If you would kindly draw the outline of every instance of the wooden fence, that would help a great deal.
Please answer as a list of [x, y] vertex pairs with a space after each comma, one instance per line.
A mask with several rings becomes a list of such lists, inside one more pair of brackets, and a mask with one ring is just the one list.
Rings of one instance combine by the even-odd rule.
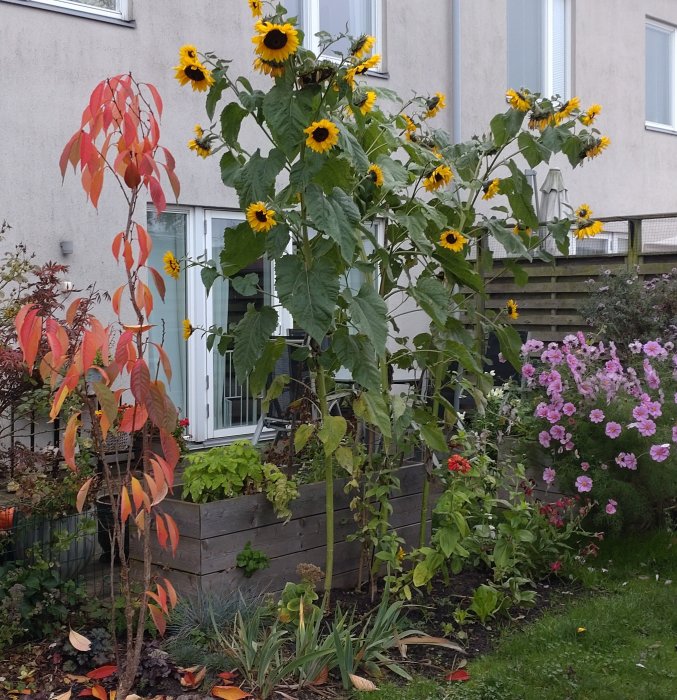
[[547, 341], [558, 340], [568, 333], [589, 329], [578, 312], [582, 300], [590, 293], [586, 280], [599, 277], [604, 270], [618, 271], [638, 269], [640, 276], [651, 278], [677, 268], [677, 213], [636, 217], [602, 219], [610, 233], [623, 231], [623, 252], [604, 254], [580, 254], [556, 257], [552, 263], [537, 261], [521, 264], [530, 278], [525, 286], [517, 285], [502, 259], [494, 259], [493, 268], [485, 273], [488, 296], [483, 302], [484, 308], [494, 310], [503, 308], [507, 299], [512, 298], [518, 302], [520, 316], [513, 326], [519, 330], [528, 331], [532, 337]]

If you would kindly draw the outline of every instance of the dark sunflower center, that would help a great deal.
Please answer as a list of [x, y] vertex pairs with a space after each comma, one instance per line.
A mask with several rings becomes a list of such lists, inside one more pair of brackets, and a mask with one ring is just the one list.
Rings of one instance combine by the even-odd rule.
[[313, 132], [313, 139], [317, 142], [322, 142], [326, 140], [329, 136], [329, 130], [325, 127], [317, 127]]
[[266, 223], [268, 219], [267, 220], [267, 215], [266, 211], [258, 210], [255, 214], [257, 220], [262, 223]]
[[359, 66], [355, 69], [355, 73], [360, 75], [365, 73], [368, 71], [368, 67], [365, 65], [361, 66]]
[[190, 65], [185, 67], [185, 75], [190, 79], [194, 81], [201, 81], [205, 79], [205, 74], [199, 67]]
[[450, 244], [454, 244], [456, 243], [458, 239], [456, 235], [456, 234], [450, 232], [450, 233], [447, 234], [447, 242]]
[[275, 50], [279, 50], [285, 47], [288, 41], [288, 38], [286, 34], [278, 29], [272, 29], [266, 33], [263, 42], [268, 49]]
[[439, 182], [443, 180], [443, 177], [441, 173], [436, 171], [433, 174], [434, 180], [437, 182]]

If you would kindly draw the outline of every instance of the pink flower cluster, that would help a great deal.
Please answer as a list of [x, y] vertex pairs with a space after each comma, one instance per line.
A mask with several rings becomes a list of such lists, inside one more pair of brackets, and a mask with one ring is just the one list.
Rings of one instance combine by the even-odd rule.
[[[522, 375], [527, 386], [544, 397], [536, 407], [533, 415], [543, 423], [537, 437], [540, 445], [551, 452], [554, 465], [543, 471], [543, 480], [549, 485], [555, 481], [557, 460], [585, 457], [579, 464], [583, 473], [576, 477], [574, 485], [579, 493], [587, 493], [593, 489], [592, 467], [608, 469], [595, 454], [580, 455], [576, 442], [577, 427], [582, 428], [605, 448], [599, 452], [611, 450], [607, 462], [635, 472], [641, 464], [661, 463], [671, 458], [671, 445], [666, 439], [677, 444], [677, 425], [664, 427], [666, 384], [677, 380], [677, 354], [672, 343], [661, 343], [659, 339], [646, 342], [634, 341], [628, 345], [631, 361], [622, 360], [615, 343], [589, 342], [581, 332], [564, 337], [562, 343], [545, 343], [529, 339], [522, 347]], [[610, 516], [616, 512], [617, 502], [610, 498], [604, 509]], [[677, 392], [673, 390], [670, 395], [677, 405]], [[609, 447], [616, 441], [622, 449]], [[669, 413], [675, 414], [674, 405]]]

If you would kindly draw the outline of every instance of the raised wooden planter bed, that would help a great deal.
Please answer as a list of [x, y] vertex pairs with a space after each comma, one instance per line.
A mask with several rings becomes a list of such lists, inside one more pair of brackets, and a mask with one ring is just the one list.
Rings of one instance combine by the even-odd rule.
[[[285, 524], [276, 517], [271, 506], [262, 493], [205, 504], [195, 504], [173, 499], [164, 500], [163, 509], [175, 519], [181, 534], [176, 557], [158, 547], [155, 541], [152, 550], [154, 572], [168, 577], [180, 594], [193, 597], [201, 594], [218, 595], [240, 588], [274, 592], [282, 589], [287, 581], [297, 581], [296, 568], [299, 563], [311, 563], [324, 568], [326, 548], [325, 541], [324, 483], [301, 486], [299, 498], [291, 503], [292, 519]], [[335, 508], [335, 555], [334, 586], [338, 588], [350, 587], [356, 584], [360, 549], [359, 542], [347, 542], [346, 537], [356, 529], [349, 503], [351, 497], [343, 493], [344, 481], [337, 481], [334, 488]], [[393, 508], [391, 524], [410, 546], [417, 545], [420, 514], [421, 494], [425, 476], [423, 464], [411, 464], [397, 471], [402, 488], [391, 501]], [[270, 567], [257, 572], [248, 580], [236, 566], [236, 557], [249, 540], [253, 549], [262, 550], [270, 559]], [[136, 537], [131, 537], [131, 558], [139, 565], [141, 557], [141, 546]]]

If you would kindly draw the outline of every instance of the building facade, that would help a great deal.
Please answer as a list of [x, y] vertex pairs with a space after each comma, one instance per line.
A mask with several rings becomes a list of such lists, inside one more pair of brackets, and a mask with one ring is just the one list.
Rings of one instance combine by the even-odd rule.
[[[602, 104], [600, 128], [613, 142], [604, 156], [572, 172], [567, 163], [558, 161], [571, 204], [589, 203], [600, 217], [677, 212], [677, 192], [672, 179], [677, 159], [677, 2], [668, 0], [286, 0], [287, 9], [298, 16], [310, 49], [319, 30], [374, 34], [382, 62], [366, 81], [403, 95], [445, 93], [449, 107], [436, 118], [436, 125], [449, 131], [457, 141], [487, 129], [492, 114], [505, 109], [504, 95], [507, 87], [579, 97], [583, 105]], [[180, 88], [173, 76], [179, 47], [187, 42], [232, 60], [234, 74], [248, 74], [255, 86], [269, 80], [252, 72], [252, 17], [246, 0], [205, 0], [197, 4], [174, 0], [0, 0], [0, 37], [8, 62], [0, 94], [0, 118], [5, 134], [0, 144], [0, 218], [11, 223], [13, 236], [2, 245], [21, 240], [42, 259], [68, 263], [72, 281], [80, 288], [91, 282], [108, 291], [118, 285], [119, 274], [109, 253], [111, 240], [123, 224], [124, 205], [113, 187], [105, 188], [97, 212], [87, 203], [77, 178], [69, 173], [62, 185], [57, 163], [63, 146], [76, 128], [92, 88], [104, 77], [131, 71], [137, 79], [155, 84], [163, 97], [162, 141], [176, 156], [182, 196], [159, 218], [149, 204], [147, 214], [158, 268], [164, 250], [173, 249], [178, 256], [217, 255], [225, 230], [242, 219], [234, 193], [221, 184], [218, 159], [201, 160], [185, 147], [197, 122], [205, 122], [204, 95]], [[245, 398], [246, 388], [237, 385], [229, 357], [213, 356], [197, 334], [185, 345], [179, 332], [185, 316], [198, 325], [226, 325], [240, 314], [242, 299], [225, 284], [206, 298], [197, 270], [191, 270], [170, 288], [162, 315], [175, 374], [170, 392], [191, 421], [196, 440], [222, 439], [251, 432], [258, 417], [258, 402]], [[265, 285], [271, 285], [272, 272], [264, 260], [253, 268]], [[243, 141], [256, 146], [256, 133], [243, 131]], [[545, 181], [547, 167], [535, 173], [537, 187]], [[277, 331], [284, 333], [293, 321], [286, 317]], [[72, 254], [62, 254], [62, 241], [72, 244]]]

